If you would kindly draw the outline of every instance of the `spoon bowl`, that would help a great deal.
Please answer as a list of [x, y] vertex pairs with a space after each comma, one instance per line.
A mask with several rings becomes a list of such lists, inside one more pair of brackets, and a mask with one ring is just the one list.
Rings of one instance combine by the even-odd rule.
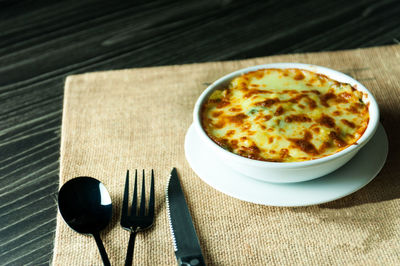
[[99, 233], [102, 230], [108, 225], [112, 217], [112, 204], [110, 196], [104, 185], [99, 181], [91, 177], [82, 176], [72, 179], [66, 182], [60, 189], [58, 197], [58, 202], [59, 210], [65, 222], [75, 231], [82, 234], [89, 234], [94, 236], [102, 258], [104, 265], [110, 265], [105, 249], [101, 241]]

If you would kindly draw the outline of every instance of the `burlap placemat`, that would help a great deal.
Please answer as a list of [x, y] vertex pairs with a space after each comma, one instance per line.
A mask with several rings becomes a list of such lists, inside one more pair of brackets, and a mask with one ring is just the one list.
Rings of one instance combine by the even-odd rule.
[[[332, 52], [284, 55], [237, 61], [207, 63], [102, 72], [70, 76], [66, 80], [63, 112], [60, 169], [60, 186], [73, 177], [87, 175], [101, 180], [110, 192], [114, 208], [112, 224], [101, 234], [112, 265], [123, 265], [125, 257], [129, 234], [119, 226], [120, 213], [126, 169], [154, 169], [156, 178], [156, 218], [154, 228], [138, 235], [135, 244], [134, 265], [176, 265], [167, 219], [164, 192], [171, 168], [177, 166], [206, 261], [211, 265], [321, 265], [344, 264], [391, 265], [400, 264], [400, 176], [399, 149], [400, 45], [366, 49]], [[389, 136], [390, 151], [387, 163], [376, 179], [358, 192], [339, 200], [317, 206], [289, 208], [263, 206], [241, 201], [222, 194], [200, 180], [187, 164], [184, 154], [184, 136], [192, 120], [192, 109], [197, 98], [207, 85], [223, 75], [244, 67], [272, 62], [301, 62], [325, 66], [347, 73], [357, 79], [373, 92], [380, 105], [383, 124]], [[58, 213], [53, 265], [102, 265], [93, 237], [76, 234], [66, 226]]]

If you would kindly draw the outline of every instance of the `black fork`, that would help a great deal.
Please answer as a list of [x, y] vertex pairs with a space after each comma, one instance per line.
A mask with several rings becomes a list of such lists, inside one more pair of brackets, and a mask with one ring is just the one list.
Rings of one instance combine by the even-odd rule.
[[126, 175], [126, 180], [125, 185], [123, 202], [121, 216], [121, 221], [120, 223], [123, 228], [130, 231], [130, 235], [125, 264], [127, 266], [132, 264], [134, 245], [135, 239], [137, 232], [150, 228], [152, 226], [154, 219], [154, 207], [155, 203], [154, 182], [154, 173], [151, 169], [151, 183], [148, 207], [148, 209], [146, 213], [145, 180], [145, 172], [143, 169], [142, 182], [142, 187], [140, 205], [138, 209], [137, 204], [137, 170], [135, 170], [135, 179], [133, 196], [132, 201], [131, 209], [130, 214], [128, 209], [129, 193], [129, 169]]

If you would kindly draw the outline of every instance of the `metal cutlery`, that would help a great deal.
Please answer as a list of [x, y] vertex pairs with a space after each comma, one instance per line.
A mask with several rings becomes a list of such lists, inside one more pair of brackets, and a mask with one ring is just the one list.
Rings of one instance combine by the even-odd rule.
[[109, 266], [110, 264], [105, 248], [100, 237], [100, 231], [104, 229], [109, 223], [112, 217], [112, 204], [110, 196], [104, 185], [99, 181], [91, 177], [82, 176], [72, 179], [65, 183], [61, 188], [58, 195], [58, 204], [60, 212], [65, 222], [74, 230], [79, 233], [92, 235], [95, 239], [97, 245], [104, 265]]
[[126, 175], [124, 194], [121, 215], [121, 219], [120, 223], [123, 228], [130, 231], [130, 235], [125, 264], [127, 266], [132, 264], [134, 247], [135, 239], [137, 232], [142, 231], [149, 228], [153, 225], [154, 219], [154, 207], [155, 203], [154, 182], [154, 173], [152, 169], [151, 174], [151, 182], [149, 199], [147, 211], [146, 210], [145, 173], [143, 169], [140, 206], [138, 208], [137, 201], [137, 170], [135, 170], [135, 176], [133, 196], [132, 201], [130, 213], [128, 208], [129, 196], [129, 169]]
[[193, 266], [200, 266], [205, 264], [200, 245], [192, 220], [179, 180], [176, 168], [173, 167], [167, 187], [166, 192], [167, 211], [171, 232], [175, 254], [177, 259], [178, 265]]

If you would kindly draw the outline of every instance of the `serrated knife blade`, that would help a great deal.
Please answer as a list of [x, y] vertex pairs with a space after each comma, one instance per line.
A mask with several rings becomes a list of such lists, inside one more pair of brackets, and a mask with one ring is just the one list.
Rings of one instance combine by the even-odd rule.
[[176, 168], [173, 168], [166, 190], [166, 196], [167, 210], [175, 254], [177, 259], [178, 265], [195, 266], [205, 265], [200, 245], [192, 220], [184, 195], [181, 186]]

